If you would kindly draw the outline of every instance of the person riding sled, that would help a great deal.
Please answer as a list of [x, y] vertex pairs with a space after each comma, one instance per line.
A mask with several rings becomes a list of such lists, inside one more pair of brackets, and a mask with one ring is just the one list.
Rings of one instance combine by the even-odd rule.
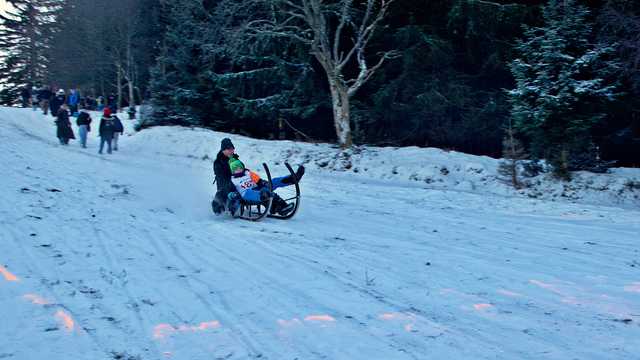
[[[232, 174], [229, 161], [233, 159], [239, 159], [239, 157], [235, 152], [235, 147], [229, 138], [224, 138], [221, 142], [221, 147], [214, 162], [213, 167], [215, 178], [215, 183], [217, 187], [217, 191], [211, 204], [213, 212], [217, 215], [223, 214], [229, 202], [229, 194], [236, 193], [236, 187], [232, 180]], [[272, 212], [278, 211], [279, 207], [286, 206], [286, 202], [278, 197], [281, 201], [274, 199], [272, 203]], [[298, 179], [305, 173], [303, 167], [297, 170], [299, 174]], [[230, 203], [236, 204], [239, 197]], [[237, 196], [231, 195], [235, 198]]]
[[[238, 158], [232, 157], [229, 161], [229, 167], [232, 174], [231, 180], [235, 187], [236, 191], [228, 194], [227, 208], [233, 215], [240, 206], [241, 199], [246, 202], [255, 204], [267, 202], [271, 196], [272, 198], [271, 213], [286, 216], [294, 209], [295, 204], [286, 202], [274, 192], [270, 191], [268, 182], [261, 179], [258, 174], [246, 168]], [[291, 175], [276, 178], [272, 179], [271, 184], [272, 190], [291, 185], [300, 180], [303, 175], [305, 170], [304, 166], [299, 166], [295, 174], [296, 179]]]
[[231, 173], [228, 162], [230, 158], [239, 158], [235, 153], [235, 148], [230, 139], [226, 138], [221, 141], [221, 147], [214, 162], [213, 168], [215, 176], [215, 183], [217, 187], [217, 191], [211, 204], [213, 212], [217, 215], [220, 215], [225, 209], [227, 199], [230, 192], [235, 192], [235, 187], [231, 180]]

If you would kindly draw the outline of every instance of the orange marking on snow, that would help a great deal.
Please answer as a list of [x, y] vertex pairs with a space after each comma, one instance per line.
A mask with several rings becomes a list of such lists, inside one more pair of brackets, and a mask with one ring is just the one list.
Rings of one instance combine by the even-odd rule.
[[566, 297], [561, 299], [561, 303], [562, 302], [567, 304], [576, 305], [582, 304], [574, 297]]
[[219, 321], [211, 321], [209, 322], [203, 322], [199, 324], [196, 328], [200, 331], [204, 331], [208, 329], [215, 329], [220, 327], [220, 325]]
[[474, 304], [473, 306], [477, 311], [481, 311], [489, 309], [493, 307], [493, 305], [486, 303], [480, 303], [478, 304]]
[[13, 274], [7, 270], [2, 266], [0, 266], [0, 275], [1, 273], [4, 277], [6, 281], [15, 282], [19, 281], [18, 277]]
[[388, 320], [386, 321], [395, 320], [411, 320], [415, 319], [415, 314], [409, 313], [390, 312], [392, 313], [384, 313], [379, 315], [378, 318], [382, 320]]
[[329, 315], [311, 315], [304, 318], [305, 321], [317, 321], [328, 322], [332, 322], [336, 321], [335, 318], [334, 318]]
[[524, 295], [514, 292], [507, 290], [501, 289], [496, 291], [498, 292], [498, 293], [506, 296], [515, 297], [521, 297]]
[[631, 283], [631, 284], [624, 287], [624, 291], [629, 292], [631, 292], [640, 293], [640, 282], [633, 282], [635, 283]]
[[176, 331], [170, 324], [159, 324], [154, 327], [154, 338], [159, 339], [161, 339], [167, 336]]
[[172, 357], [173, 353], [168, 351], [164, 351], [166, 352], [163, 352], [163, 356], [168, 357]]
[[555, 285], [542, 282], [543, 281], [535, 280], [529, 280], [530, 283], [542, 288], [550, 291], [557, 294], [562, 295], [563, 295], [561, 291], [559, 291]]
[[33, 303], [33, 304], [42, 305], [46, 305], [50, 304], [50, 302], [39, 296], [35, 294], [26, 294], [22, 296], [24, 299], [29, 301]]
[[68, 332], [69, 332], [73, 331], [75, 325], [74, 321], [71, 316], [62, 310], [58, 310], [55, 315], [56, 319], [63, 325]]
[[202, 322], [198, 325], [195, 326], [183, 324], [176, 327], [165, 323], [156, 325], [154, 328], [154, 333], [153, 337], [157, 339], [161, 339], [166, 337], [176, 332], [196, 332], [205, 331], [209, 329], [215, 329], [221, 326], [219, 321], [210, 321], [208, 322]]
[[415, 327], [416, 315], [412, 313], [406, 313], [393, 312], [389, 313], [384, 313], [379, 315], [378, 318], [382, 320], [389, 321], [401, 321], [404, 323], [403, 328], [405, 331], [411, 333], [416, 332]]
[[402, 314], [396, 313], [384, 313], [380, 315], [379, 314], [379, 319], [384, 320], [392, 320], [400, 318], [400, 315]]

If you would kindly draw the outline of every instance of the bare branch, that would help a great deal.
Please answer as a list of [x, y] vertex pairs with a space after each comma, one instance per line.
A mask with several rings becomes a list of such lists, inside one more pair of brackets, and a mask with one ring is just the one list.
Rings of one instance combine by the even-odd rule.
[[361, 67], [361, 70], [356, 80], [351, 82], [354, 84], [350, 86], [348, 90], [348, 95], [353, 96], [361, 86], [369, 80], [380, 67], [384, 64], [385, 60], [390, 59], [396, 58], [400, 56], [399, 51], [393, 50], [384, 53], [378, 61], [379, 62], [370, 69], [366, 69], [366, 63], [362, 60], [361, 64], [364, 64], [364, 67]]
[[353, 0], [343, 0], [343, 4], [342, 9], [340, 16], [340, 22], [336, 30], [334, 37], [333, 57], [336, 62], [339, 62], [339, 51], [341, 34], [343, 29], [346, 24], [349, 17], [349, 9]]

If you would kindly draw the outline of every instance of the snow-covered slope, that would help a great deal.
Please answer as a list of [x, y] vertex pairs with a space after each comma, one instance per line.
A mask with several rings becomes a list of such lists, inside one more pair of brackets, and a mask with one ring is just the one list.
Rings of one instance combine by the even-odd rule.
[[[303, 207], [293, 220], [252, 223], [212, 215], [208, 204], [213, 194], [211, 160], [224, 134], [197, 129], [169, 128], [151, 129], [122, 138], [119, 153], [98, 156], [95, 129], [88, 148], [58, 146], [51, 118], [29, 110], [0, 108], [0, 359], [386, 359], [637, 359], [640, 340], [640, 214], [631, 190], [617, 197], [612, 191], [579, 190], [577, 198], [600, 206], [557, 201], [515, 196], [495, 179], [496, 160], [428, 149], [362, 149], [348, 158], [329, 146], [262, 141], [231, 136], [245, 163], [257, 169], [263, 160], [279, 175], [287, 155], [293, 164], [305, 162], [310, 169], [303, 179]], [[639, 175], [634, 170], [618, 170], [613, 174], [587, 177], [594, 183], [620, 184]], [[544, 190], [554, 183], [541, 181]]]
[[[585, 172], [575, 172], [570, 183], [555, 180], [549, 172], [533, 177], [520, 179], [529, 186], [518, 191], [509, 185], [504, 176], [498, 173], [499, 160], [483, 156], [477, 156], [431, 148], [406, 147], [402, 148], [359, 147], [341, 152], [336, 147], [326, 144], [299, 143], [288, 141], [265, 141], [234, 135], [234, 141], [241, 145], [239, 154], [257, 168], [261, 162], [273, 159], [287, 159], [291, 162], [302, 164], [318, 174], [329, 171], [323, 176], [335, 176], [336, 172], [345, 174], [354, 179], [387, 180], [403, 185], [418, 186], [427, 189], [440, 189], [509, 196], [522, 196], [540, 199], [626, 207], [640, 209], [640, 169], [617, 168], [611, 170], [609, 174], [596, 174]], [[159, 127], [146, 130], [137, 136], [137, 150], [147, 152], [151, 150], [157, 153], [170, 156], [198, 158], [207, 161], [217, 153], [220, 139], [230, 135], [197, 128]], [[158, 139], [169, 139], [170, 146]]]

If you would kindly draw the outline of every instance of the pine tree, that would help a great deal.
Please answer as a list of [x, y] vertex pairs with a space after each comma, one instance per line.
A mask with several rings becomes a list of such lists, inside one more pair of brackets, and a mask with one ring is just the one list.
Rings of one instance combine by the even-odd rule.
[[314, 73], [310, 71], [308, 50], [287, 38], [267, 38], [252, 42], [237, 31], [238, 25], [256, 16], [265, 16], [259, 13], [261, 6], [248, 6], [252, 1], [225, 0], [215, 3], [205, 3], [195, 0], [164, 4], [166, 29], [157, 63], [153, 69], [151, 85], [154, 114], [146, 125], [169, 124], [201, 125], [223, 131], [236, 131], [248, 134], [263, 136], [274, 132], [279, 119], [306, 119], [314, 114], [319, 102], [328, 102], [311, 79]]
[[585, 169], [584, 162], [577, 163], [573, 161], [592, 144], [592, 129], [606, 117], [606, 105], [617, 97], [616, 88], [618, 84], [615, 75], [620, 66], [609, 58], [613, 52], [612, 47], [592, 45], [592, 25], [587, 8], [572, 0], [550, 0], [543, 10], [544, 26], [526, 29], [524, 39], [515, 46], [519, 57], [512, 62], [511, 70], [516, 82], [516, 88], [510, 91], [511, 113], [515, 121], [514, 129], [527, 137], [529, 149], [533, 156], [545, 158], [554, 166], [556, 175], [565, 179], [570, 179], [570, 171]]
[[47, 77], [46, 71], [48, 62], [47, 51], [49, 47], [49, 41], [53, 32], [55, 16], [60, 7], [60, 1], [34, 0], [10, 0], [13, 10], [0, 15], [0, 59], [0, 103], [7, 105], [15, 104], [20, 94], [20, 89], [26, 86], [44, 82]]
[[509, 119], [505, 131], [503, 142], [503, 154], [504, 160], [499, 165], [498, 172], [502, 175], [508, 178], [508, 180], [514, 188], [519, 189], [523, 186], [518, 177], [518, 169], [519, 161], [527, 158], [521, 142], [516, 138], [511, 119]]

